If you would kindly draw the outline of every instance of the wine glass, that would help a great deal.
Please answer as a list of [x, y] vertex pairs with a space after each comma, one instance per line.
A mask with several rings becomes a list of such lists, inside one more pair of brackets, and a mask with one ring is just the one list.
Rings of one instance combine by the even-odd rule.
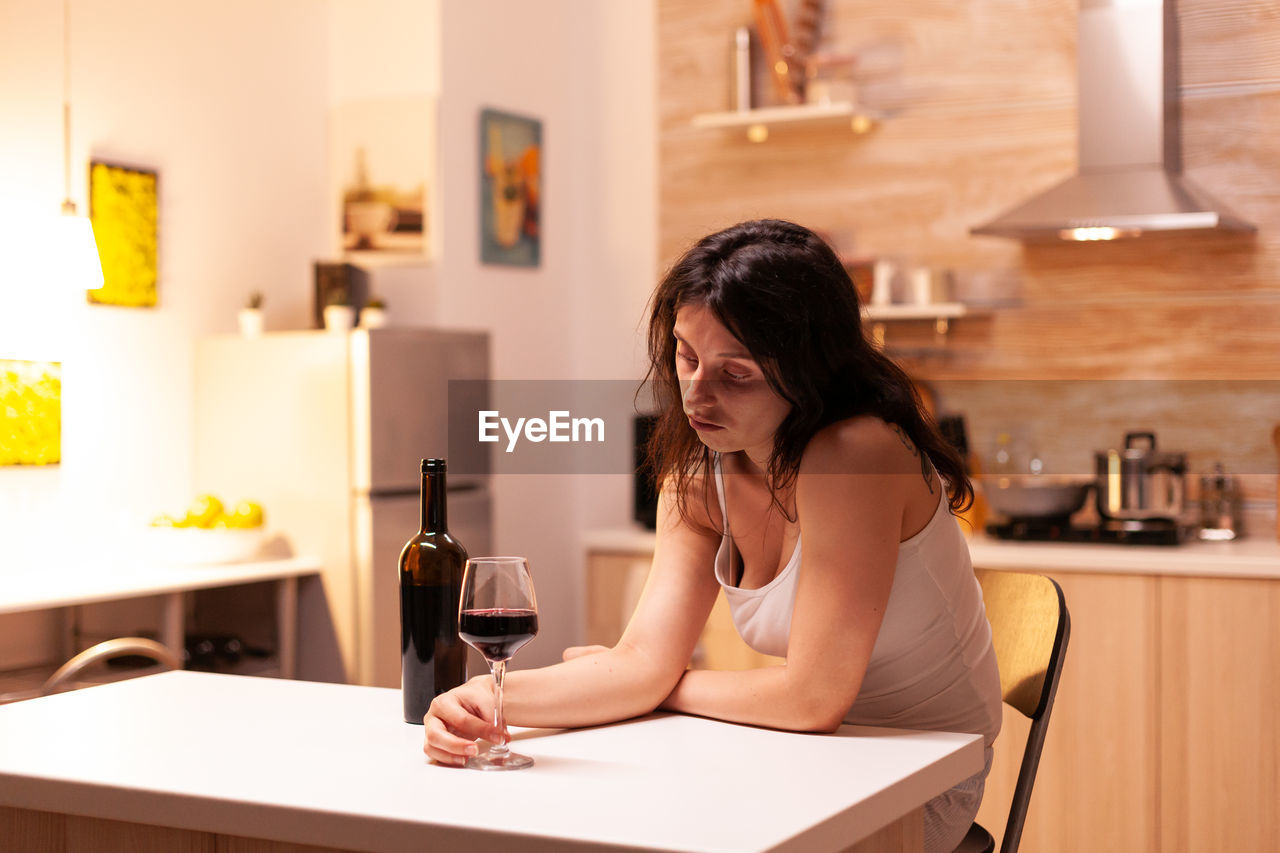
[[500, 734], [501, 742], [492, 744], [489, 749], [468, 760], [467, 767], [483, 770], [514, 770], [532, 766], [532, 757], [511, 753], [503, 712], [503, 684], [506, 664], [522, 646], [531, 641], [538, 631], [537, 606], [527, 560], [521, 557], [480, 557], [467, 560], [464, 574], [459, 612], [459, 636], [484, 656], [489, 663], [495, 683], [494, 727]]

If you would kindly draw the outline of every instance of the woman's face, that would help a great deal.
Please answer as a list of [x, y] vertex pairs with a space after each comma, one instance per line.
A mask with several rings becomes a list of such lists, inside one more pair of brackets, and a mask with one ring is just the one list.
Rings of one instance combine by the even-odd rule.
[[760, 467], [766, 466], [773, 450], [774, 434], [791, 409], [791, 405], [772, 389], [755, 359], [705, 305], [688, 305], [678, 308], [673, 332], [676, 339], [676, 371], [681, 387], [684, 412], [703, 443], [710, 449], [721, 452], [744, 451]]

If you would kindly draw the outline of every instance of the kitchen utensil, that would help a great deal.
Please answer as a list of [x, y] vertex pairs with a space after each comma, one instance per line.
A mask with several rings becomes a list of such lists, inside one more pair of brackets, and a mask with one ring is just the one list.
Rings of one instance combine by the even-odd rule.
[[927, 267], [918, 267], [911, 270], [910, 276], [911, 288], [911, 301], [916, 304], [927, 305], [932, 302], [933, 280], [933, 271]]
[[805, 99], [808, 104], [851, 104], [857, 102], [857, 91], [854, 74], [858, 58], [850, 54], [835, 54], [823, 53], [809, 55], [805, 64]]
[[802, 79], [798, 75], [801, 70], [794, 44], [788, 34], [786, 22], [777, 0], [755, 0], [754, 7], [756, 29], [760, 36], [763, 50], [774, 85], [776, 97], [781, 104], [798, 104], [801, 100]]
[[873, 268], [873, 283], [870, 301], [872, 305], [880, 306], [890, 304], [893, 299], [892, 291], [895, 272], [895, 265], [890, 261], [882, 259], [876, 261]]
[[1212, 474], [1201, 477], [1199, 502], [1200, 506], [1200, 529], [1197, 537], [1204, 540], [1219, 541], [1236, 539], [1240, 531], [1240, 495], [1237, 481], [1225, 472], [1221, 463], [1217, 463]]
[[987, 501], [995, 510], [1012, 519], [1066, 518], [1081, 509], [1093, 484], [1076, 479], [1042, 476], [986, 477], [982, 483], [983, 493]]
[[735, 31], [734, 44], [734, 97], [733, 108], [738, 111], [747, 111], [751, 109], [752, 103], [751, 62], [751, 32], [749, 27], [741, 26]]
[[1153, 519], [1177, 520], [1182, 514], [1184, 507], [1186, 460], [1185, 454], [1157, 450], [1155, 433], [1151, 432], [1131, 432], [1126, 434], [1124, 448], [1096, 452], [1096, 504], [1102, 518], [1125, 521], [1139, 521]]

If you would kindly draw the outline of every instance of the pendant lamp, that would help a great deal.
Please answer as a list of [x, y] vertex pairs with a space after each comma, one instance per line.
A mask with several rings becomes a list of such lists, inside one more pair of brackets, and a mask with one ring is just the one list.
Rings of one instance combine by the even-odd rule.
[[55, 261], [61, 270], [65, 286], [74, 290], [94, 290], [103, 286], [104, 277], [91, 222], [88, 217], [78, 215], [76, 205], [71, 198], [71, 133], [70, 82], [71, 70], [70, 47], [70, 0], [64, 0], [63, 20], [64, 40], [63, 51], [64, 65], [63, 110], [64, 198], [53, 236], [53, 248]]

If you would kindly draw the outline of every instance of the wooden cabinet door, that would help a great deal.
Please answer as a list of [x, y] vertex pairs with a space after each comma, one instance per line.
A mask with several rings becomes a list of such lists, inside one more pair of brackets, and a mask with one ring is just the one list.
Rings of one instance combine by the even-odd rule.
[[[1062, 675], [1020, 845], [1023, 850], [1049, 853], [1087, 850], [1138, 853], [1157, 850], [1156, 783], [1157, 723], [1157, 579], [1153, 577], [1049, 572], [1062, 587], [1071, 617], [1071, 632]], [[1001, 841], [1030, 721], [1005, 705], [1003, 729], [994, 746], [995, 758], [977, 820]]]
[[586, 619], [588, 644], [612, 646], [618, 642], [636, 606], [649, 571], [652, 555], [643, 553], [601, 552], [593, 551], [587, 554], [587, 608]]
[[1280, 851], [1280, 724], [1277, 716], [1280, 705], [1280, 580], [1165, 577], [1161, 580], [1160, 607], [1162, 629], [1161, 728], [1161, 836], [1163, 853], [1203, 851]]
[[[617, 643], [638, 602], [651, 565], [652, 553], [631, 553], [590, 551], [587, 556], [587, 643], [611, 646]], [[722, 670], [748, 669], [781, 663], [781, 659], [760, 654], [747, 646], [736, 632], [725, 596], [720, 593], [701, 635], [691, 663], [694, 668]]]

